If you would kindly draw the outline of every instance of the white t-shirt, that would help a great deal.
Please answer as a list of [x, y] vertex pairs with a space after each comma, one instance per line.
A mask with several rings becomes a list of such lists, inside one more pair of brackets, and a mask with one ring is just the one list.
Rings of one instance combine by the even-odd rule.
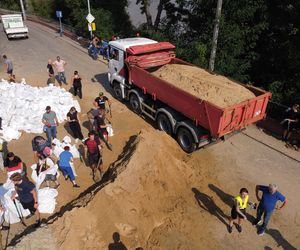
[[57, 61], [57, 60], [52, 64], [54, 64], [58, 72], [64, 72], [64, 65], [67, 63], [63, 60]]

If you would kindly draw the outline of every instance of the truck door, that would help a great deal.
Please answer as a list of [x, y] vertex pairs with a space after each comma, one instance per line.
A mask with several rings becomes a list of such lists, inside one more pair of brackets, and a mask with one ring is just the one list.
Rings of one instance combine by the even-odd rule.
[[109, 50], [109, 67], [110, 81], [116, 80], [121, 83], [123, 83], [124, 79], [124, 51], [118, 49], [114, 47], [110, 47]]

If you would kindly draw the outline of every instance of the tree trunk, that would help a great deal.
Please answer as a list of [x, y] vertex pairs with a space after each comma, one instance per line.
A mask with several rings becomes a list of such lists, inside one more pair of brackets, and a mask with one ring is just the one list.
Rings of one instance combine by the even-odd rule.
[[144, 7], [146, 18], [148, 28], [151, 28], [153, 25], [152, 20], [152, 16], [149, 9], [150, 7], [149, 0], [145, 0], [143, 1], [144, 3]]
[[212, 46], [210, 58], [209, 63], [209, 69], [212, 73], [214, 71], [214, 67], [216, 54], [217, 46], [218, 37], [219, 27], [220, 20], [222, 7], [222, 0], [218, 0], [216, 12], [216, 16], [214, 30], [213, 35]]
[[165, 0], [160, 0], [157, 9], [158, 10], [155, 21], [154, 26], [155, 29], [158, 29], [159, 23], [160, 25], [161, 15], [164, 8]]

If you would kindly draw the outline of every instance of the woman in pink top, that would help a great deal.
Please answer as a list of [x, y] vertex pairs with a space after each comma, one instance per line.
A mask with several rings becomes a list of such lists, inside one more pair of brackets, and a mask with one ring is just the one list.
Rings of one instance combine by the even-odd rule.
[[65, 73], [64, 67], [66, 64], [66, 62], [64, 60], [60, 59], [60, 56], [57, 56], [57, 60], [53, 62], [53, 66], [55, 66], [58, 74], [58, 81], [61, 87], [62, 83], [62, 82], [67, 85]]

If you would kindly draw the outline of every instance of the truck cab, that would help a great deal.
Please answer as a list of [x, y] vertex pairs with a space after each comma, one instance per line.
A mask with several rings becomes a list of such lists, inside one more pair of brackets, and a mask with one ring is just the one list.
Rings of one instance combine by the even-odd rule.
[[[132, 46], [143, 45], [158, 43], [155, 41], [150, 39], [137, 37], [135, 38], [129, 38], [116, 40], [109, 43], [109, 54], [108, 75], [108, 79], [111, 85], [115, 82], [122, 83], [121, 87], [121, 89], [117, 89], [117, 98], [119, 99], [121, 98], [125, 98], [124, 88], [122, 86], [126, 84], [125, 71], [125, 60], [127, 56], [126, 50]], [[122, 92], [118, 92], [120, 90]]]

